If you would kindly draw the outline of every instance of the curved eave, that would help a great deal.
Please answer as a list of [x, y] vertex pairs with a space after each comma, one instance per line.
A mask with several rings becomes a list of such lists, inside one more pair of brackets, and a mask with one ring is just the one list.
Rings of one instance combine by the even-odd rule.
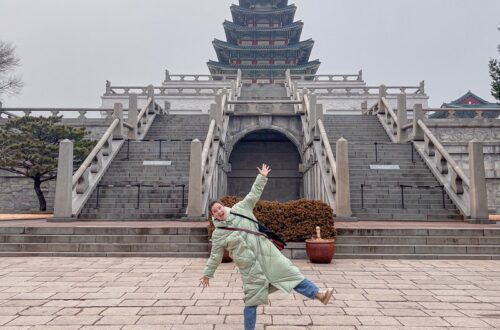
[[[314, 45], [314, 40], [310, 39], [291, 45], [283, 45], [271, 46], [267, 45], [255, 46], [245, 46], [233, 45], [226, 42], [216, 39], [212, 42], [220, 63], [229, 63], [231, 58], [243, 59], [244, 58], [254, 58], [251, 56], [246, 56], [242, 53], [274, 53], [269, 57], [274, 58], [290, 58], [297, 57], [300, 63], [303, 63], [308, 61]], [[293, 55], [288, 55], [285, 53], [292, 53], [296, 53]]]
[[223, 24], [228, 42], [236, 43], [237, 39], [237, 35], [241, 34], [264, 35], [262, 36], [271, 35], [275, 36], [281, 34], [288, 37], [291, 43], [298, 42], [300, 38], [304, 24], [303, 22], [299, 21], [295, 22], [292, 24], [282, 27], [250, 27], [242, 26], [232, 23], [234, 22], [225, 21]]
[[252, 0], [239, 0], [239, 4], [240, 6], [248, 8], [256, 5], [257, 2], [263, 2], [268, 3], [279, 8], [280, 7], [287, 6], [288, 4], [288, 0], [270, 0], [266, 1]]
[[275, 17], [280, 17], [287, 16], [287, 19], [282, 22], [285, 25], [292, 24], [294, 19], [297, 8], [295, 5], [290, 5], [286, 7], [267, 10], [255, 10], [246, 8], [236, 5], [232, 5], [231, 10], [233, 21], [234, 22], [241, 25], [246, 23], [240, 19], [241, 16], [260, 17], [260, 16], [264, 17], [268, 16]]
[[209, 61], [206, 65], [210, 68], [218, 69], [226, 71], [236, 70], [240, 69], [243, 71], [266, 71], [266, 70], [270, 71], [285, 70], [290, 69], [291, 71], [298, 70], [303, 70], [312, 69], [316, 71], [318, 70], [321, 63], [319, 60], [315, 60], [302, 65], [292, 65], [294, 64], [286, 65], [236, 65], [222, 64], [218, 62], [213, 61]]

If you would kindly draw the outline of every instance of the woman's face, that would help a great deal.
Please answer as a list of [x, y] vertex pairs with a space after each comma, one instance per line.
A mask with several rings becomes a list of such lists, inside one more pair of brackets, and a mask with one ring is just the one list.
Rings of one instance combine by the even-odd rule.
[[211, 211], [213, 216], [218, 220], [221, 221], [225, 220], [225, 212], [224, 207], [223, 205], [219, 203], [215, 203], [212, 207]]

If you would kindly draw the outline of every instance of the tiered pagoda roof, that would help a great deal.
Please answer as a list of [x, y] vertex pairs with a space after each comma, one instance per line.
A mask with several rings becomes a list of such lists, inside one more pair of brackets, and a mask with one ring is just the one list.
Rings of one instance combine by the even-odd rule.
[[309, 62], [310, 55], [314, 44], [313, 40], [300, 41], [303, 25], [302, 21], [294, 21], [297, 6], [288, 4], [287, 0], [240, 0], [238, 5], [232, 5], [231, 10], [233, 21], [225, 21], [223, 25], [225, 30], [227, 41], [214, 40], [213, 45], [217, 54], [218, 61], [209, 61], [207, 64], [212, 74], [235, 74], [239, 68], [243, 72], [243, 79], [255, 82], [271, 82], [284, 79], [286, 70], [290, 69], [293, 74], [315, 74], [321, 64], [318, 60]]

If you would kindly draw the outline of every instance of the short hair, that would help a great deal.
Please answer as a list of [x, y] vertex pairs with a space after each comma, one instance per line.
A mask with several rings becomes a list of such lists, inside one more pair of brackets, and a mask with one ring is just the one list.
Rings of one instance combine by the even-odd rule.
[[223, 205], [221, 201], [217, 200], [213, 200], [209, 202], [208, 209], [211, 215], [212, 211], [212, 207], [216, 204], [218, 203], [222, 205]]

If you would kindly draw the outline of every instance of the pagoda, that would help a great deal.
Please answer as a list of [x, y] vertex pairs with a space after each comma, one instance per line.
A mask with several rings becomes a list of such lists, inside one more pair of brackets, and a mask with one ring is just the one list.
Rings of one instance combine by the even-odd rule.
[[314, 42], [312, 39], [300, 41], [303, 25], [302, 21], [294, 21], [297, 6], [288, 4], [288, 0], [239, 0], [239, 5], [232, 5], [231, 10], [233, 21], [225, 21], [223, 25], [225, 30], [227, 41], [214, 40], [213, 44], [219, 61], [211, 61], [207, 63], [211, 74], [236, 74], [241, 69], [244, 81], [258, 83], [272, 83], [284, 80], [286, 70], [290, 69], [292, 74], [300, 75], [309, 74], [315, 74], [321, 64], [319, 60], [309, 61]]

